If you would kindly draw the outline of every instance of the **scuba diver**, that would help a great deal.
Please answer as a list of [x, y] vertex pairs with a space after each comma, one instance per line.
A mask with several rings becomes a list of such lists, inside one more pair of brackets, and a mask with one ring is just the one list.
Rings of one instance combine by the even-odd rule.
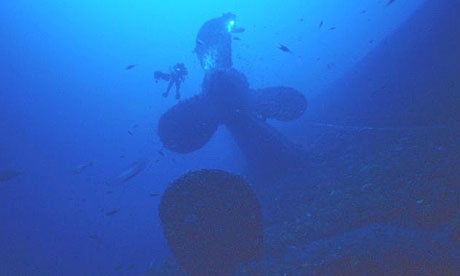
[[155, 71], [154, 73], [154, 77], [156, 81], [156, 82], [160, 79], [165, 81], [169, 81], [169, 83], [166, 91], [162, 95], [166, 98], [169, 94], [169, 92], [173, 85], [175, 85], [176, 93], [176, 99], [180, 99], [181, 95], [180, 94], [180, 88], [181, 84], [185, 79], [185, 77], [188, 73], [187, 69], [183, 63], [178, 63], [171, 69], [170, 74], [159, 71]]

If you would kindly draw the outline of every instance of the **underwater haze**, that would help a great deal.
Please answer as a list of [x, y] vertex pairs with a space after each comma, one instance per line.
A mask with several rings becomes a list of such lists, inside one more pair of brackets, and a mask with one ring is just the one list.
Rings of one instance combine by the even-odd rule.
[[[235, 269], [237, 275], [331, 275], [345, 273], [460, 273], [460, 130], [460, 83], [457, 76], [460, 72], [460, 21], [457, 17], [460, 7], [455, 0], [363, 0], [213, 1], [209, 0], [137, 1], [50, 1], [14, 0], [0, 3], [0, 275], [186, 275], [165, 237], [158, 213], [163, 193], [172, 182], [191, 170], [216, 169], [243, 176], [250, 184], [260, 203], [264, 230], [263, 253], [258, 259]], [[196, 52], [198, 32], [204, 23], [228, 12], [235, 14], [237, 23], [245, 32], [231, 34], [233, 68], [245, 76], [251, 89], [284, 86], [298, 90], [309, 105], [296, 120], [281, 120], [270, 116], [254, 119], [254, 125], [227, 120], [218, 123], [207, 141], [189, 152], [175, 151], [159, 133], [164, 114], [185, 106], [204, 93], [208, 74]], [[177, 99], [173, 88], [168, 97], [162, 97], [169, 83], [154, 78], [154, 71], [169, 72], [176, 63], [184, 63], [188, 71]], [[299, 159], [268, 160], [272, 155], [296, 151], [308, 160], [297, 167]], [[171, 133], [187, 143], [196, 138], [185, 133]], [[268, 138], [269, 146], [260, 151], [252, 150], [258, 142], [264, 144]], [[198, 114], [190, 111], [182, 116], [193, 118]]]

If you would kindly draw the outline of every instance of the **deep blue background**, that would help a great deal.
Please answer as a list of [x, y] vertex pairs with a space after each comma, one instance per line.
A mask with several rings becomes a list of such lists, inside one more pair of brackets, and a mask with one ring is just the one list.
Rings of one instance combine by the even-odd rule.
[[[21, 175], [9, 181], [0, 182], [0, 274], [32, 273], [37, 274], [75, 273], [84, 274], [141, 273], [152, 265], [161, 264], [169, 253], [162, 235], [157, 213], [159, 197], [151, 197], [150, 192], [161, 193], [169, 182], [188, 170], [203, 168], [217, 168], [237, 172], [243, 171], [244, 162], [239, 151], [222, 127], [207, 146], [191, 155], [177, 155], [163, 150], [156, 133], [158, 117], [175, 103], [173, 96], [165, 100], [161, 95], [166, 84], [153, 82], [153, 70], [166, 70], [178, 61], [184, 62], [190, 71], [182, 90], [184, 99], [199, 92], [203, 73], [193, 52], [196, 34], [202, 23], [227, 11], [237, 13], [238, 23], [247, 29], [233, 45], [235, 67], [245, 73], [252, 87], [263, 87], [282, 84], [296, 87], [309, 98], [322, 93], [334, 81], [342, 76], [410, 16], [423, 0], [397, 1], [388, 7], [384, 0], [328, 1], [194, 1], [72, 1], [17, 1], [0, 1], [0, 170], [18, 170]], [[124, 184], [110, 185], [119, 174], [139, 159], [149, 159], [149, 167], [137, 177]], [[80, 174], [72, 173], [77, 167], [88, 162], [93, 164]], [[280, 43], [288, 46], [294, 54], [286, 54], [277, 49]], [[106, 216], [106, 212], [116, 208], [120, 212], [113, 216]], [[128, 64], [140, 64], [131, 70], [123, 70]]]

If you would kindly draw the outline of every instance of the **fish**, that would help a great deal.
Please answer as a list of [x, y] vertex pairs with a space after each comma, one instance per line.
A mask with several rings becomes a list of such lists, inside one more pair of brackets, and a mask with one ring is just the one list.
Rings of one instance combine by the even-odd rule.
[[319, 26], [319, 28], [322, 28], [324, 22], [322, 21], [320, 21]]
[[73, 171], [74, 174], [79, 174], [81, 173], [86, 169], [92, 166], [93, 165], [92, 162], [88, 162], [83, 164], [82, 164], [76, 167]]
[[164, 157], [165, 155], [163, 151], [164, 150], [158, 150], [158, 153], [162, 156]]
[[234, 35], [233, 40], [237, 41], [241, 41], [241, 38], [236, 36], [235, 37]]
[[132, 136], [133, 136], [133, 133], [129, 130], [128, 129], [128, 134]]
[[231, 32], [234, 33], [241, 33], [245, 32], [245, 28], [241, 27], [237, 27], [233, 28]]
[[329, 30], [335, 30], [337, 28], [334, 26], [332, 27], [330, 27]]
[[92, 233], [94, 234], [89, 234], [89, 236], [88, 237], [93, 240], [100, 240], [100, 237], [96, 234]]
[[118, 213], [119, 211], [119, 209], [112, 209], [108, 211], [104, 214], [107, 216], [112, 216]]
[[115, 265], [114, 269], [115, 271], [119, 271], [124, 267], [119, 263]]
[[125, 170], [116, 177], [112, 182], [114, 184], [123, 183], [127, 182], [141, 173], [147, 166], [147, 160], [142, 159], [133, 163]]
[[156, 197], [160, 195], [160, 193], [152, 193], [154, 192], [150, 193], [151, 198], [152, 197]]
[[281, 45], [277, 48], [284, 52], [288, 53], [292, 53], [292, 51], [286, 46], [282, 44], [279, 44]]
[[127, 66], [126, 65], [125, 70], [130, 70], [138, 66], [138, 64], [132, 64]]
[[394, 3], [396, 1], [394, 0], [388, 0], [387, 4], [384, 6], [388, 6]]
[[8, 171], [4, 171], [0, 172], [0, 182], [5, 182], [15, 178], [21, 175], [22, 173], [18, 171], [10, 170], [6, 170]]

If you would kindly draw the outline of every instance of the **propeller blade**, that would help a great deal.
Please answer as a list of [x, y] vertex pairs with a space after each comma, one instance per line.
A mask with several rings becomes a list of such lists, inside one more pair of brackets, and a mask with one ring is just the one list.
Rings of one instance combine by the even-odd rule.
[[160, 117], [158, 128], [158, 133], [161, 140], [165, 147], [173, 152], [182, 153], [189, 153], [201, 148], [209, 141], [219, 124], [218, 118], [216, 116], [214, 110], [206, 97], [201, 94], [192, 98], [179, 102]]

